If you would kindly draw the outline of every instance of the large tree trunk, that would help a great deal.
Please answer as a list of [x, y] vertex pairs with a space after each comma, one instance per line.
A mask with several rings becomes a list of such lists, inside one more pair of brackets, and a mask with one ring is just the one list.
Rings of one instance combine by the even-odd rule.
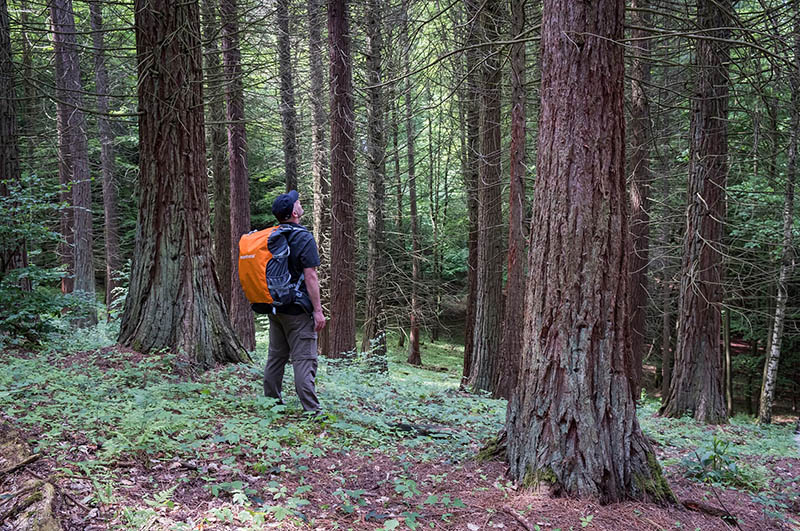
[[110, 308], [116, 298], [114, 291], [120, 284], [118, 277], [121, 263], [119, 236], [119, 223], [117, 211], [118, 200], [113, 148], [114, 136], [108, 117], [109, 107], [109, 90], [108, 73], [106, 67], [102, 12], [102, 4], [96, 0], [89, 3], [90, 10], [95, 62], [95, 77], [98, 115], [97, 122], [100, 136], [103, 202], [104, 208], [104, 236], [105, 242], [106, 280], [105, 303]]
[[650, 49], [649, 32], [643, 29], [649, 25], [649, 17], [642, 10], [647, 9], [647, 0], [631, 0], [631, 22], [635, 28], [631, 31], [634, 43], [631, 79], [631, 97], [630, 144], [632, 152], [629, 161], [629, 170], [632, 175], [630, 191], [632, 250], [630, 259], [631, 283], [630, 295], [632, 356], [630, 362], [631, 384], [635, 398], [639, 396], [642, 382], [642, 364], [646, 333], [646, 315], [648, 295], [647, 276], [649, 257], [649, 193], [651, 181], [650, 168], [650, 113], [648, 97], [644, 90], [650, 83]]
[[766, 356], [758, 417], [760, 423], [770, 423], [772, 419], [772, 411], [777, 381], [777, 375], [781, 352], [781, 348], [788, 295], [788, 282], [794, 267], [793, 235], [794, 203], [794, 187], [796, 176], [798, 140], [798, 131], [800, 124], [800, 62], [800, 2], [795, 0], [794, 45], [794, 65], [790, 75], [791, 85], [791, 126], [783, 212], [783, 230], [782, 257], [777, 286], [777, 292], [769, 352]]
[[332, 357], [341, 357], [355, 350], [355, 207], [354, 120], [352, 76], [352, 58], [350, 52], [350, 36], [348, 28], [348, 17], [345, 0], [328, 0], [328, 22], [330, 57], [331, 145], [332, 217], [334, 221], [331, 242], [331, 311], [328, 354]]
[[75, 322], [80, 326], [88, 326], [97, 323], [95, 300], [95, 282], [94, 278], [91, 185], [89, 171], [86, 123], [83, 112], [83, 90], [81, 82], [72, 0], [51, 0], [50, 11], [53, 27], [53, 41], [56, 58], [55, 64], [59, 137], [59, 173], [62, 184], [71, 187], [72, 219], [72, 233], [68, 239], [72, 244], [72, 263], [74, 278], [73, 292], [86, 302]]
[[367, 78], [369, 87], [367, 93], [368, 157], [368, 211], [367, 215], [368, 235], [366, 297], [366, 309], [363, 336], [362, 350], [366, 352], [371, 365], [376, 369], [383, 372], [388, 371], [386, 344], [386, 316], [383, 304], [386, 280], [384, 219], [385, 169], [384, 101], [381, 85], [383, 64], [382, 66], [382, 16], [378, 0], [369, 0], [367, 7]]
[[[525, 290], [524, 261], [525, 242], [524, 235], [525, 171], [526, 132], [525, 51], [525, 42], [518, 42], [511, 46], [511, 80], [512, 90], [510, 176], [508, 249], [507, 257], [508, 266], [502, 342], [495, 370], [495, 377], [493, 385], [493, 397], [510, 398], [517, 383], [523, 336], [524, 321], [523, 314]], [[513, 0], [511, 4], [511, 39], [521, 39], [525, 26], [524, 0]]]
[[604, 504], [630, 499], [667, 501], [674, 499], [647, 440], [640, 430], [627, 372], [631, 332], [628, 319], [629, 253], [628, 222], [626, 189], [623, 95], [624, 91], [623, 32], [624, 0], [603, 0], [589, 4], [558, 0], [546, 0], [543, 7], [541, 114], [539, 124], [539, 143], [529, 266], [530, 275], [525, 304], [525, 337], [520, 380], [509, 404], [507, 418], [508, 454], [511, 476], [525, 484], [549, 482], [555, 494], [597, 498]]
[[[314, 218], [313, 226], [314, 236], [317, 243], [321, 262], [318, 271], [321, 301], [327, 316], [330, 306], [329, 288], [330, 284], [330, 180], [326, 139], [326, 124], [328, 119], [325, 107], [324, 87], [323, 54], [324, 41], [321, 36], [321, 29], [323, 22], [321, 0], [308, 0], [309, 50], [310, 85], [312, 112], [311, 136], [312, 142], [312, 168], [314, 203]], [[318, 348], [321, 353], [329, 353], [329, 335], [330, 327], [326, 326], [318, 335]]]
[[679, 323], [674, 367], [669, 394], [660, 411], [664, 416], [679, 417], [689, 412], [695, 419], [709, 423], [721, 423], [727, 420], [724, 392], [721, 347], [721, 317], [723, 265], [722, 261], [723, 223], [725, 216], [725, 193], [727, 174], [728, 46], [725, 40], [729, 34], [727, 16], [728, 3], [700, 0], [698, 7], [698, 26], [711, 40], [697, 39], [697, 96], [692, 102], [692, 112], [687, 227], [684, 240], [678, 315]]
[[285, 168], [285, 179], [287, 191], [297, 189], [297, 153], [296, 130], [296, 116], [292, 70], [289, 24], [289, 0], [276, 0], [276, 14], [278, 29], [278, 44], [280, 91], [280, 107], [283, 137], [283, 144]]
[[227, 307], [230, 303], [232, 283], [237, 280], [232, 277], [230, 256], [232, 247], [231, 234], [230, 189], [230, 174], [228, 156], [226, 116], [224, 91], [225, 87], [224, 75], [218, 42], [219, 24], [217, 15], [218, 9], [216, 0], [203, 0], [202, 13], [204, 40], [205, 77], [207, 90], [206, 94], [208, 119], [206, 126], [209, 147], [213, 188], [213, 233], [215, 268], [220, 286], [220, 291]]
[[467, 206], [469, 222], [467, 271], [467, 291], [466, 304], [464, 361], [461, 384], [466, 385], [472, 371], [474, 352], [474, 330], [475, 326], [478, 252], [477, 244], [478, 238], [478, 207], [479, 159], [480, 123], [478, 57], [476, 46], [480, 41], [478, 23], [479, 3], [475, 0], [465, 0], [465, 9], [468, 26], [466, 65], [467, 84], [465, 98], [465, 113], [467, 141], [465, 163], [463, 173], [467, 197]]
[[255, 347], [254, 315], [238, 279], [238, 243], [240, 237], [250, 231], [250, 211], [249, 178], [247, 162], [247, 147], [245, 126], [244, 105], [239, 38], [238, 11], [236, 0], [220, 0], [220, 13], [222, 21], [222, 44], [225, 79], [226, 113], [228, 128], [228, 150], [230, 177], [230, 202], [231, 246], [229, 258], [231, 262], [231, 288], [230, 317], [233, 327], [246, 350], [252, 351]]
[[[477, 253], [477, 280], [475, 304], [476, 308], [471, 372], [469, 384], [473, 391], [493, 391], [492, 384], [502, 333], [503, 301], [502, 287], [503, 273], [502, 206], [501, 159], [501, 82], [502, 74], [499, 52], [496, 45], [488, 45], [481, 50], [485, 55], [482, 59], [482, 82], [480, 90], [481, 106], [481, 142], [478, 196], [479, 210]], [[500, 40], [499, 26], [504, 19], [500, 0], [487, 0], [480, 15], [483, 40], [489, 44]]]
[[137, 230], [129, 291], [121, 324], [120, 343], [140, 351], [166, 349], [183, 354], [199, 367], [209, 367], [218, 362], [250, 361], [229, 321], [214, 272], [210, 237], [205, 154], [199, 16], [197, 3], [175, 4], [167, 0], [135, 0], [135, 24], [139, 79], [138, 83], [140, 162]]
[[[6, 0], [0, 0], [0, 196], [9, 196], [8, 184], [19, 181], [21, 176], [20, 171], [15, 101], [13, 66], [13, 56], [11, 47], [9, 15]], [[25, 239], [3, 238], [3, 243], [0, 247], [0, 280], [4, 277], [9, 271], [28, 266]], [[24, 283], [22, 288], [30, 291], [30, 283]], [[4, 223], [13, 223], [17, 220], [4, 220]]]
[[421, 279], [419, 234], [416, 189], [415, 135], [413, 118], [412, 87], [410, 67], [410, 35], [408, 25], [408, 0], [402, 0], [402, 19], [403, 59], [405, 83], [404, 89], [405, 111], [409, 200], [412, 248], [412, 277], [409, 334], [409, 351], [407, 362], [413, 365], [422, 365], [420, 346], [420, 317], [419, 292]]

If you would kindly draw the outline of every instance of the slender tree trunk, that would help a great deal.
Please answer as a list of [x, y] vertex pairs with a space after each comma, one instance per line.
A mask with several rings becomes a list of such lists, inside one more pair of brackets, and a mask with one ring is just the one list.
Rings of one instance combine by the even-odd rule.
[[396, 97], [396, 85], [392, 83], [391, 88], [392, 92], [391, 101], [391, 127], [393, 143], [393, 158], [395, 175], [396, 195], [396, 204], [395, 229], [398, 234], [404, 234], [403, 198], [404, 192], [400, 163], [399, 126], [398, 111], [399, 103]]
[[474, 355], [474, 335], [476, 314], [478, 251], [477, 245], [478, 237], [478, 209], [479, 159], [480, 123], [478, 57], [476, 45], [480, 42], [478, 24], [479, 3], [475, 0], [464, 0], [468, 30], [466, 59], [467, 81], [465, 108], [467, 145], [466, 162], [464, 170], [464, 178], [467, 195], [467, 207], [469, 222], [467, 267], [468, 271], [465, 326], [464, 364], [462, 374], [462, 384], [466, 385], [471, 375]]
[[134, 7], [139, 79], [138, 83], [140, 164], [137, 231], [130, 283], [121, 325], [120, 342], [141, 352], [166, 348], [184, 355], [197, 366], [209, 367], [219, 362], [250, 361], [229, 321], [214, 272], [210, 237], [204, 131], [199, 16], [197, 3], [175, 4], [167, 0], [136, 0]]
[[230, 203], [231, 245], [229, 257], [231, 265], [231, 288], [230, 315], [231, 323], [242, 344], [246, 350], [251, 351], [255, 349], [254, 315], [238, 279], [239, 238], [250, 231], [250, 210], [249, 177], [247, 162], [247, 146], [245, 126], [244, 101], [239, 43], [238, 6], [236, 0], [220, 0], [220, 13], [222, 21], [222, 47], [225, 81], [226, 112], [228, 133], [228, 148], [230, 179]]
[[[310, 81], [312, 113], [311, 135], [312, 141], [312, 167], [314, 202], [314, 220], [313, 224], [314, 236], [318, 246], [321, 264], [318, 269], [322, 305], [327, 316], [330, 306], [330, 234], [331, 230], [330, 215], [330, 178], [328, 166], [328, 155], [326, 141], [326, 125], [328, 117], [325, 107], [323, 59], [324, 42], [321, 36], [324, 8], [320, 0], [308, 0], [309, 50]], [[329, 343], [329, 335], [330, 327], [325, 327], [318, 335], [318, 351], [326, 354], [330, 352]]]
[[726, 406], [729, 415], [733, 416], [732, 370], [730, 325], [731, 325], [730, 313], [730, 309], [725, 309], [723, 319], [723, 341], [725, 390]]
[[637, 423], [635, 402], [629, 383], [628, 362], [631, 345], [628, 306], [630, 240], [622, 236], [628, 232], [623, 99], [624, 87], [623, 34], [624, 0], [602, 0], [589, 4], [558, 0], [545, 0], [543, 7], [541, 108], [537, 172], [525, 312], [525, 337], [520, 380], [508, 408], [506, 425], [511, 476], [526, 485], [547, 481], [555, 494], [596, 498], [603, 504], [632, 499], [640, 500], [675, 501], [648, 442]]
[[[493, 397], [510, 398], [516, 386], [523, 343], [524, 318], [523, 314], [525, 293], [524, 254], [525, 250], [524, 227], [526, 126], [525, 57], [525, 41], [511, 45], [511, 83], [512, 87], [510, 177], [508, 256], [508, 265], [502, 342], [495, 372], [495, 380], [493, 386]], [[511, 4], [511, 39], [520, 39], [526, 27], [524, 7], [524, 0], [513, 0]]]
[[675, 364], [669, 393], [660, 413], [670, 417], [679, 417], [689, 412], [697, 420], [709, 423], [721, 423], [727, 420], [724, 392], [721, 343], [721, 317], [723, 265], [721, 248], [723, 241], [723, 222], [725, 218], [725, 194], [727, 175], [728, 45], [725, 41], [729, 33], [727, 18], [728, 3], [702, 0], [698, 4], [698, 27], [715, 40], [697, 39], [697, 96], [692, 102], [692, 112], [687, 224], [684, 241], [678, 316], [679, 320]]
[[346, 0], [328, 0], [328, 23], [330, 58], [331, 145], [332, 221], [334, 219], [331, 242], [331, 308], [329, 352], [330, 357], [341, 357], [355, 350], [355, 206], [354, 127], [352, 69]]
[[276, 11], [278, 27], [278, 46], [281, 108], [281, 117], [283, 136], [283, 144], [285, 168], [285, 179], [287, 191], [297, 189], [297, 153], [296, 130], [296, 116], [293, 81], [290, 41], [289, 18], [289, 0], [276, 0]]
[[777, 288], [777, 292], [771, 336], [771, 345], [766, 357], [759, 409], [759, 423], [771, 423], [781, 349], [788, 296], [788, 284], [795, 265], [793, 245], [794, 191], [797, 163], [798, 135], [800, 124], [800, 64], [800, 4], [799, 0], [794, 0], [795, 16], [793, 33], [794, 41], [794, 63], [791, 75], [791, 125], [783, 211], [783, 231], [782, 256]]
[[[18, 182], [21, 177], [20, 171], [14, 84], [13, 59], [10, 36], [10, 22], [6, 0], [0, 0], [0, 196], [9, 196], [9, 184]], [[4, 238], [4, 244], [0, 248], [0, 280], [11, 270], [28, 266], [25, 239]], [[23, 290], [30, 291], [30, 282], [22, 284]], [[4, 223], [14, 224], [17, 220], [3, 220]]]
[[117, 187], [113, 147], [114, 134], [107, 116], [109, 109], [109, 85], [105, 57], [105, 49], [103, 29], [102, 4], [96, 0], [89, 3], [90, 10], [94, 52], [98, 115], [97, 120], [100, 137], [104, 220], [105, 258], [106, 262], [106, 288], [105, 299], [106, 305], [110, 308], [116, 298], [114, 291], [119, 285], [119, 272], [121, 261], [120, 255]]
[[75, 322], [80, 326], [90, 326], [97, 322], [95, 302], [95, 282], [94, 278], [91, 185], [89, 171], [86, 123], [83, 112], [83, 88], [81, 82], [72, 0], [51, 0], [50, 11], [53, 27], [53, 41], [56, 58], [56, 89], [58, 98], [59, 154], [59, 173], [62, 184], [71, 187], [72, 219], [72, 262], [74, 278], [73, 291], [87, 302]]
[[[439, 200], [438, 179], [436, 179], [436, 169], [434, 159], [433, 136], [433, 124], [432, 115], [430, 111], [427, 116], [428, 128], [428, 149], [429, 163], [428, 167], [429, 217], [431, 225], [433, 239], [432, 246], [432, 294], [434, 310], [429, 329], [430, 342], [434, 342], [439, 340], [441, 306], [441, 287], [442, 281], [439, 268], [440, 262], [439, 213]], [[428, 104], [432, 106], [430, 91], [428, 91]]]
[[642, 383], [642, 365], [643, 353], [646, 337], [646, 315], [648, 295], [647, 276], [649, 257], [649, 220], [650, 201], [649, 197], [651, 180], [650, 167], [650, 111], [648, 98], [645, 89], [651, 82], [649, 32], [641, 28], [649, 27], [649, 17], [644, 10], [648, 8], [647, 0], [631, 0], [631, 23], [636, 28], [631, 31], [634, 42], [631, 81], [631, 97], [632, 103], [631, 114], [630, 143], [632, 151], [629, 162], [630, 172], [632, 176], [630, 192], [632, 251], [630, 262], [631, 276], [631, 290], [630, 294], [632, 354], [630, 372], [634, 397], [639, 397]]
[[[469, 383], [473, 391], [493, 391], [492, 384], [502, 337], [503, 297], [502, 291], [503, 263], [501, 176], [501, 84], [502, 74], [499, 50], [495, 44], [483, 47], [481, 96], [481, 146], [478, 197], [479, 204], [477, 280], [475, 304], [476, 310], [474, 329], [472, 368]], [[501, 33], [499, 28], [505, 18], [502, 12], [502, 5], [499, 0], [488, 0], [481, 11], [480, 18], [484, 41], [490, 43], [499, 42]]]
[[412, 365], [422, 365], [420, 346], [420, 330], [419, 323], [421, 315], [419, 304], [419, 292], [421, 279], [420, 256], [420, 248], [416, 191], [415, 142], [415, 135], [413, 118], [412, 89], [410, 62], [411, 45], [408, 24], [408, 0], [402, 0], [402, 20], [403, 58], [405, 81], [404, 91], [407, 152], [407, 163], [412, 249], [412, 276], [411, 299], [409, 334], [409, 354], [406, 362]]
[[385, 170], [384, 102], [381, 85], [382, 79], [382, 57], [383, 45], [382, 32], [383, 20], [378, 0], [369, 0], [367, 7], [367, 81], [369, 86], [367, 90], [368, 154], [368, 211], [367, 215], [368, 231], [366, 306], [362, 350], [368, 353], [368, 358], [373, 368], [385, 373], [388, 369], [386, 354], [386, 316], [383, 304], [385, 293], [384, 285], [386, 281], [384, 218]]
[[225, 82], [218, 41], [218, 36], [220, 25], [218, 19], [218, 6], [216, 0], [203, 0], [204, 49], [208, 121], [206, 127], [209, 146], [213, 187], [213, 233], [215, 266], [222, 296], [227, 308], [230, 304], [233, 279], [231, 269], [230, 250], [234, 247], [231, 238], [230, 181], [226, 125], [225, 94]]

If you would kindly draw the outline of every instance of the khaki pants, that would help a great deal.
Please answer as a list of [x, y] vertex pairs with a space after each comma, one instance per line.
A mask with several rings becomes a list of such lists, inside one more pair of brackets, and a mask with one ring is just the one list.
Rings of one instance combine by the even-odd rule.
[[319, 411], [320, 407], [315, 388], [315, 379], [317, 368], [317, 334], [314, 330], [314, 318], [309, 314], [292, 315], [276, 313], [270, 315], [269, 353], [264, 373], [264, 390], [265, 396], [279, 399], [283, 403], [281, 393], [285, 366], [290, 360], [293, 366], [295, 389], [304, 410], [310, 412]]

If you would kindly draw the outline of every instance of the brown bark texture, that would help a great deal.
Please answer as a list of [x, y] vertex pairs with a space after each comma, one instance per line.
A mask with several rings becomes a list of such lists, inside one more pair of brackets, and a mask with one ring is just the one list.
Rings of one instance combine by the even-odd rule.
[[380, 85], [382, 81], [383, 20], [378, 0], [369, 0], [366, 7], [367, 35], [367, 81], [369, 86], [367, 90], [368, 196], [368, 208], [367, 217], [368, 235], [365, 321], [363, 327], [363, 338], [362, 350], [366, 353], [371, 367], [384, 372], [388, 369], [386, 339], [386, 316], [383, 304], [386, 280], [384, 219], [386, 167], [385, 163], [384, 106], [383, 90]]
[[631, 335], [632, 348], [629, 373], [634, 396], [639, 397], [641, 387], [643, 354], [646, 336], [646, 316], [648, 296], [647, 275], [649, 259], [649, 222], [651, 173], [650, 168], [650, 114], [649, 101], [645, 89], [650, 83], [650, 49], [649, 32], [641, 28], [648, 27], [649, 19], [645, 11], [639, 11], [648, 8], [647, 0], [632, 0], [630, 16], [632, 25], [633, 53], [631, 80], [631, 112], [629, 142], [631, 152], [629, 157], [631, 222], [630, 226], [632, 245], [630, 263], [631, 287], [630, 291]]
[[723, 262], [723, 222], [725, 218], [725, 192], [728, 169], [727, 160], [728, 73], [729, 51], [726, 41], [730, 31], [726, 13], [729, 3], [701, 0], [697, 7], [697, 26], [715, 40], [701, 39], [696, 40], [696, 96], [692, 101], [690, 136], [690, 161], [688, 191], [687, 225], [684, 238], [679, 301], [677, 342], [670, 391], [661, 408], [661, 414], [676, 418], [689, 413], [697, 420], [709, 423], [722, 423], [728, 419], [724, 393], [721, 343], [721, 325]]
[[674, 500], [663, 478], [651, 446], [639, 427], [625, 363], [631, 347], [628, 315], [629, 239], [620, 237], [628, 232], [623, 99], [624, 88], [623, 37], [624, 1], [604, 0], [590, 4], [548, 0], [543, 4], [541, 114], [531, 242], [528, 258], [530, 275], [526, 297], [524, 348], [519, 382], [508, 408], [506, 428], [510, 474], [524, 484], [549, 483], [554, 494], [594, 498], [605, 504], [630, 499]]
[[137, 230], [129, 290], [121, 324], [120, 343], [140, 351], [167, 349], [185, 354], [196, 366], [207, 368], [221, 362], [250, 361], [228, 319], [213, 266], [210, 232], [205, 150], [199, 16], [197, 3], [175, 4], [167, 0], [136, 0], [135, 5], [135, 25], [139, 80], [138, 84], [140, 160]]
[[[309, 51], [310, 91], [312, 111], [311, 133], [312, 149], [313, 207], [313, 229], [320, 256], [320, 265], [318, 269], [321, 302], [325, 316], [329, 315], [330, 303], [330, 233], [331, 229], [330, 214], [330, 177], [328, 163], [328, 147], [326, 141], [326, 126], [328, 119], [325, 104], [323, 58], [324, 42], [321, 35], [324, 10], [321, 0], [308, 0]], [[329, 353], [329, 335], [330, 327], [326, 326], [318, 335], [318, 346], [319, 352]]]
[[244, 110], [244, 98], [239, 41], [238, 8], [236, 0], [220, 0], [220, 13], [223, 24], [222, 29], [222, 47], [225, 82], [226, 111], [228, 135], [228, 154], [230, 178], [230, 205], [231, 245], [229, 257], [231, 264], [231, 297], [229, 311], [231, 323], [243, 346], [249, 351], [255, 350], [255, 335], [254, 314], [238, 279], [238, 243], [241, 236], [250, 231], [250, 209], [249, 176], [247, 162], [247, 147]]
[[119, 272], [121, 263], [119, 238], [118, 199], [113, 147], [114, 135], [108, 116], [109, 108], [109, 84], [106, 64], [102, 10], [102, 3], [95, 0], [89, 3], [94, 51], [95, 81], [97, 96], [97, 123], [100, 137], [103, 204], [104, 212], [104, 237], [105, 243], [106, 281], [105, 300], [107, 307], [111, 306], [116, 298], [114, 291], [120, 284]]
[[783, 238], [775, 307], [773, 318], [770, 348], [766, 356], [758, 419], [760, 423], [771, 423], [775, 395], [788, 296], [788, 285], [795, 266], [795, 257], [793, 246], [794, 197], [797, 162], [798, 134], [800, 127], [800, 55], [800, 2], [794, 0], [795, 21], [793, 30], [794, 48], [794, 62], [790, 77], [791, 87], [790, 136], [783, 211]]
[[[510, 62], [512, 93], [510, 166], [509, 219], [507, 263], [508, 264], [502, 341], [494, 372], [493, 397], [510, 399], [516, 385], [523, 343], [525, 282], [525, 232], [524, 227], [526, 126], [525, 57], [525, 42], [512, 44]], [[525, 28], [524, 0], [512, 0], [511, 5], [511, 38], [520, 38]]]
[[[473, 333], [472, 365], [468, 384], [473, 391], [491, 391], [497, 363], [496, 357], [501, 345], [503, 311], [504, 307], [502, 290], [504, 257], [502, 209], [501, 154], [501, 91], [502, 71], [499, 51], [495, 45], [488, 45], [480, 48], [482, 81], [480, 86], [481, 118], [478, 201], [477, 280], [475, 302], [476, 311]], [[481, 36], [485, 44], [500, 41], [500, 26], [505, 18], [500, 0], [487, 0], [480, 14]]]
[[53, 41], [55, 56], [56, 91], [58, 99], [57, 107], [59, 135], [59, 174], [61, 184], [71, 187], [71, 232], [68, 239], [72, 244], [71, 262], [73, 277], [73, 291], [87, 303], [76, 317], [75, 323], [81, 326], [88, 326], [98, 322], [94, 302], [95, 290], [94, 267], [92, 257], [93, 243], [91, 185], [89, 172], [87, 130], [83, 110], [83, 88], [81, 82], [72, 0], [51, 0], [50, 11], [53, 28]]
[[280, 109], [282, 126], [286, 190], [288, 191], [297, 189], [297, 152], [296, 129], [296, 115], [293, 80], [290, 40], [289, 13], [289, 0], [276, 0], [276, 14], [278, 29], [278, 46], [280, 89]]
[[[0, 0], [0, 196], [9, 196], [9, 185], [19, 181], [21, 176], [20, 171], [19, 151], [17, 131], [13, 66], [13, 57], [10, 36], [10, 23], [6, 0]], [[4, 238], [0, 247], [0, 280], [9, 271], [27, 266], [26, 243], [24, 239]], [[15, 223], [15, 220], [4, 220], [4, 223]], [[29, 291], [30, 283], [25, 286]]]
[[343, 0], [328, 0], [328, 22], [330, 65], [331, 139], [330, 160], [332, 193], [331, 198], [331, 210], [332, 230], [330, 247], [331, 259], [331, 309], [328, 356], [341, 357], [355, 351], [355, 248], [356, 244], [355, 225], [355, 208], [354, 125], [352, 62], [348, 24], [347, 3]]
[[412, 247], [412, 278], [409, 329], [409, 353], [406, 361], [412, 365], [422, 365], [420, 346], [420, 325], [421, 311], [418, 291], [421, 279], [420, 254], [420, 245], [416, 188], [415, 133], [413, 118], [413, 108], [412, 87], [410, 65], [410, 46], [408, 22], [408, 2], [404, 0], [402, 4], [402, 25], [401, 29], [404, 46], [403, 56], [404, 78], [405, 76], [404, 91], [407, 154], [407, 165], [409, 196], [410, 224]]
[[206, 110], [208, 114], [206, 125], [206, 134], [209, 145], [210, 169], [213, 185], [213, 233], [215, 269], [220, 286], [220, 290], [227, 309], [231, 300], [231, 287], [234, 280], [231, 271], [230, 249], [232, 249], [230, 211], [230, 174], [228, 156], [226, 116], [224, 92], [224, 76], [218, 39], [220, 27], [218, 19], [218, 5], [216, 0], [203, 0], [202, 11], [206, 91]]
[[465, 186], [467, 193], [467, 206], [469, 222], [468, 249], [467, 309], [465, 319], [465, 339], [464, 362], [462, 374], [462, 383], [466, 386], [471, 373], [474, 354], [474, 332], [476, 309], [478, 217], [479, 150], [480, 136], [480, 108], [478, 94], [479, 81], [478, 60], [478, 53], [475, 47], [479, 42], [478, 34], [478, 12], [479, 4], [474, 0], [465, 0], [466, 18], [468, 22], [466, 64], [467, 85], [464, 100], [467, 139], [465, 163], [463, 172]]

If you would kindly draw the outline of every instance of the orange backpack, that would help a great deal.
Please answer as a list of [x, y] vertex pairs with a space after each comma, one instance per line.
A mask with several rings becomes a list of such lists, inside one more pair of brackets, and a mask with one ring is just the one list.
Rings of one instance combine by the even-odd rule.
[[296, 230], [307, 230], [303, 228], [291, 225], [279, 225], [259, 231], [253, 231], [241, 237], [239, 243], [239, 258], [238, 262], [239, 278], [245, 294], [251, 304], [272, 304], [273, 312], [276, 307], [286, 306], [297, 303], [307, 308], [311, 305], [308, 297], [300, 288], [304, 279], [302, 274], [296, 283], [291, 283], [291, 274], [288, 267], [290, 251], [288, 240], [289, 233]]

